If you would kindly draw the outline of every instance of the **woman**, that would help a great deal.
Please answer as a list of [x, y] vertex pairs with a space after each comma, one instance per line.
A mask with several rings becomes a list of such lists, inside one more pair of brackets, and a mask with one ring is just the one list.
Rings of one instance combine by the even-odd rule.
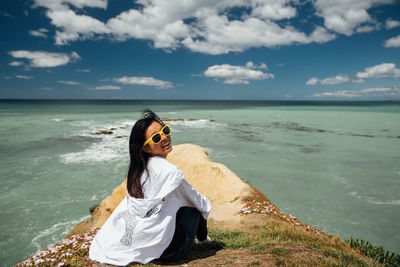
[[211, 208], [209, 200], [200, 194], [184, 179], [184, 175], [177, 167], [166, 160], [167, 155], [172, 151], [171, 139], [169, 126], [164, 124], [152, 111], [146, 110], [132, 128], [129, 144], [130, 162], [127, 180], [127, 195], [114, 211], [99, 231], [93, 240], [89, 252], [89, 258], [98, 262], [117, 265], [126, 265], [131, 262], [146, 263], [159, 258], [166, 261], [174, 261], [182, 259], [193, 246], [195, 235], [200, 242], [211, 241], [207, 235], [206, 220]]

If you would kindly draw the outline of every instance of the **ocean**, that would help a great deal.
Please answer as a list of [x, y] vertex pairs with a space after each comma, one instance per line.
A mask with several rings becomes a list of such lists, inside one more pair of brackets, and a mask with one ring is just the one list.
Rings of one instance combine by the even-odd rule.
[[[400, 253], [400, 232], [398, 227], [400, 219], [400, 102], [244, 101], [167, 101], [111, 100], [107, 101], [45, 100], [0, 100], [0, 266], [10, 266], [59, 241], [76, 223], [89, 218], [89, 207], [101, 202], [118, 185], [124, 180], [129, 164], [128, 141], [131, 128], [143, 109], [150, 108], [171, 125], [173, 144], [192, 143], [205, 147], [212, 161], [223, 163], [240, 177], [260, 190], [285, 213], [294, 215], [303, 222], [344, 239], [352, 237], [365, 239], [390, 251]], [[93, 134], [106, 129], [110, 134]]]

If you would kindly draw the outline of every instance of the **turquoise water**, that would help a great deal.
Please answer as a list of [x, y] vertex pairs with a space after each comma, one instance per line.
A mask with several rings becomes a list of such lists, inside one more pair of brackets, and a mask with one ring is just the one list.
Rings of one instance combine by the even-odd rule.
[[[400, 102], [273, 102], [185, 101], [0, 101], [0, 209], [1, 213], [0, 236], [0, 261], [3, 266], [9, 266], [60, 240], [76, 223], [89, 217], [89, 207], [100, 202], [124, 179], [128, 165], [128, 138], [131, 127], [144, 108], [151, 108], [164, 119], [186, 119], [167, 122], [172, 126], [174, 144], [193, 143], [205, 147], [213, 161], [222, 163], [263, 192], [284, 212], [293, 214], [302, 221], [330, 233], [346, 238], [351, 236], [366, 239], [391, 251], [400, 252], [400, 234], [398, 227], [400, 210]], [[90, 133], [115, 128], [112, 135], [94, 135]]]

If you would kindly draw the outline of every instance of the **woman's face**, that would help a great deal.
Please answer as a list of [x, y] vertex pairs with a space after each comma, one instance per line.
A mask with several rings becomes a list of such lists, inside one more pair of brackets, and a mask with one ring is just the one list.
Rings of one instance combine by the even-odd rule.
[[[165, 158], [167, 157], [168, 153], [172, 151], [171, 136], [166, 136], [162, 134], [161, 135], [161, 140], [158, 144], [154, 144], [151, 140], [145, 147], [142, 148], [145, 152], [150, 154], [153, 156], [159, 156]], [[146, 140], [148, 140], [154, 134], [160, 131], [161, 131], [162, 127], [158, 122], [155, 121], [154, 120], [146, 130], [145, 135]]]

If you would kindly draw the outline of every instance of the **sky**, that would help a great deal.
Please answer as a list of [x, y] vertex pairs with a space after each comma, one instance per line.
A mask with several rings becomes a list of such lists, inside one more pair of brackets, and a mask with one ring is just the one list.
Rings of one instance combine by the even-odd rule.
[[217, 100], [385, 100], [400, 99], [400, 0], [176, 0], [1, 0], [0, 5], [0, 99], [194, 99]]

